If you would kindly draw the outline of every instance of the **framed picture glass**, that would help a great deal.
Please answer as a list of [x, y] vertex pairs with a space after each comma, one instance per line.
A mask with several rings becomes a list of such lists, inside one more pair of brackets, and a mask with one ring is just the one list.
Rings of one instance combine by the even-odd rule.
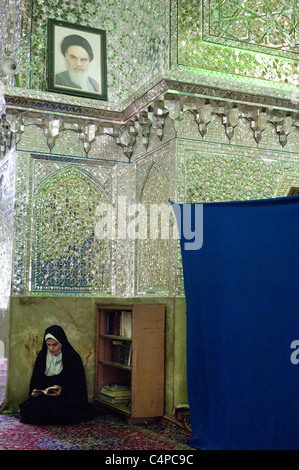
[[73, 24], [51, 19], [48, 19], [48, 91], [84, 97], [93, 98], [100, 100], [107, 100], [107, 77], [106, 54], [106, 32], [102, 30]]

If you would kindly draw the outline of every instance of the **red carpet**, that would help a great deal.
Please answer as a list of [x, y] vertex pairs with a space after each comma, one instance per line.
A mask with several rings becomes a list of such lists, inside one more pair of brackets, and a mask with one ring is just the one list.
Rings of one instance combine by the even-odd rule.
[[18, 415], [2, 414], [0, 418], [0, 450], [184, 450], [195, 451], [188, 444], [188, 433], [178, 425], [164, 418], [160, 422], [152, 424], [130, 425], [120, 416], [114, 415], [101, 416], [89, 422], [76, 425], [62, 426], [35, 426], [20, 423]]

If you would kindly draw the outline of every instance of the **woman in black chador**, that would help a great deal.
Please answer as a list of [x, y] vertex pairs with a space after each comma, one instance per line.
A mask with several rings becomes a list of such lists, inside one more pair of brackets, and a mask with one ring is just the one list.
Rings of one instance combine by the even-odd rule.
[[[29, 393], [29, 398], [20, 405], [20, 420], [22, 423], [42, 425], [47, 424], [70, 424], [84, 421], [94, 418], [93, 405], [88, 403], [87, 391], [85, 373], [81, 359], [79, 355], [70, 344], [63, 329], [60, 326], [54, 325], [46, 329], [42, 348], [37, 357], [34, 367], [30, 384]], [[48, 396], [40, 391], [51, 386], [58, 386]]]

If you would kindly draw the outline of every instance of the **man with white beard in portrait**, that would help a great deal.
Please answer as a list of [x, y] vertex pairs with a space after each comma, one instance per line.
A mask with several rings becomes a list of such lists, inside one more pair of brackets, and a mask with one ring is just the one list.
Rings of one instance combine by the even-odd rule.
[[61, 50], [64, 57], [65, 57], [67, 70], [55, 75], [55, 85], [65, 87], [81, 89], [87, 92], [99, 92], [99, 85], [97, 81], [87, 75], [90, 62], [93, 60], [94, 56], [92, 49], [88, 41], [83, 37], [74, 34], [65, 37], [61, 44]]

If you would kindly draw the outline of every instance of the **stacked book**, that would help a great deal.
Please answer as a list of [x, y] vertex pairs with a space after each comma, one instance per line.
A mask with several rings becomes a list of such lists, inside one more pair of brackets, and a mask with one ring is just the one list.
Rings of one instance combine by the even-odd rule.
[[131, 396], [131, 392], [130, 388], [122, 385], [116, 384], [108, 384], [103, 386], [99, 395], [100, 399], [109, 403], [116, 404], [128, 404], [130, 400]]

